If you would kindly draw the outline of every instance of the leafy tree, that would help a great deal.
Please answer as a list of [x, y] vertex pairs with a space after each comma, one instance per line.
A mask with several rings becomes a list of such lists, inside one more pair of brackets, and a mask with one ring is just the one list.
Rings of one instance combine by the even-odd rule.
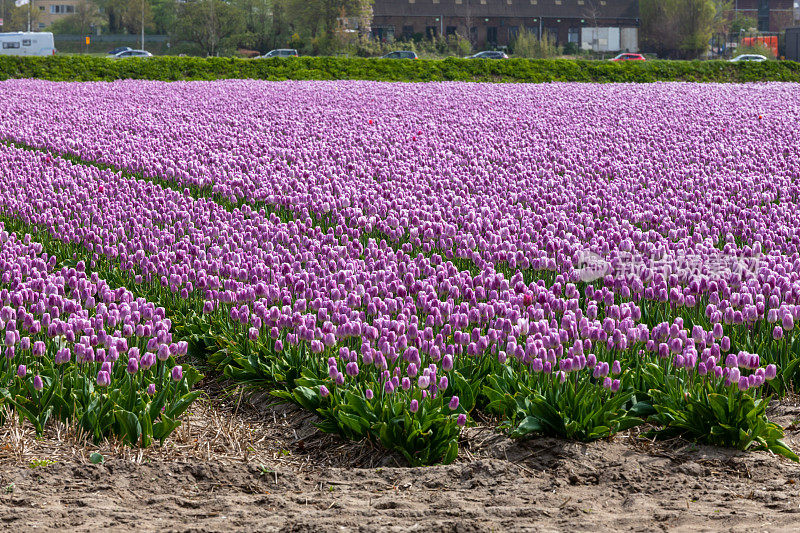
[[698, 57], [707, 51], [715, 22], [718, 16], [717, 9], [722, 9], [725, 3], [714, 0], [640, 0], [641, 36], [643, 47], [655, 52], [660, 56], [678, 59], [692, 59]]
[[258, 50], [263, 53], [273, 48], [274, 42], [273, 34], [275, 30], [274, 25], [274, 14], [271, 0], [233, 0], [231, 5], [240, 11], [243, 19], [243, 25], [235, 35], [238, 46]]
[[129, 33], [134, 34], [140, 33], [142, 29], [142, 23], [144, 19], [145, 30], [151, 29], [153, 25], [153, 15], [150, 3], [146, 0], [123, 0], [120, 6], [119, 16], [120, 16], [121, 27]]
[[194, 44], [206, 55], [211, 56], [218, 54], [222, 50], [231, 48], [237, 45], [235, 37], [245, 25], [245, 19], [240, 9], [222, 0], [187, 0], [179, 6], [175, 28], [175, 37], [179, 40]]
[[157, 34], [168, 34], [172, 32], [177, 18], [177, 9], [178, 3], [174, 0], [149, 0], [152, 12], [153, 23], [154, 29]]
[[48, 29], [54, 33], [81, 34], [90, 34], [92, 26], [99, 26], [104, 22], [104, 18], [100, 15], [96, 4], [85, 0], [75, 5], [75, 13], [57, 21]]
[[343, 13], [349, 16], [363, 18], [365, 11], [371, 10], [371, 0], [279, 0], [283, 3], [286, 17], [295, 31], [309, 35], [313, 38], [320, 37], [324, 34], [332, 35], [337, 29], [337, 20]]

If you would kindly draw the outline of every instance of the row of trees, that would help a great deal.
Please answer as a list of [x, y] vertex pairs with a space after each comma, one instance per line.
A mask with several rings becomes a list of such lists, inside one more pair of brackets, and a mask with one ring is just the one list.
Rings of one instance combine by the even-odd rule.
[[[75, 13], [58, 20], [49, 30], [56, 33], [88, 34], [98, 27], [105, 33], [140, 33], [144, 22], [145, 32], [171, 36], [177, 42], [190, 43], [199, 53], [210, 55], [225, 53], [244, 48], [263, 52], [272, 48], [302, 42], [311, 47], [332, 47], [345, 31], [344, 20], [352, 20], [357, 27], [357, 20], [371, 18], [371, 0], [83, 0], [76, 5]], [[4, 31], [14, 31], [26, 29], [30, 6], [15, 7], [14, 0], [0, 0], [4, 4], [5, 20]], [[30, 12], [34, 28], [41, 12], [35, 7]]]

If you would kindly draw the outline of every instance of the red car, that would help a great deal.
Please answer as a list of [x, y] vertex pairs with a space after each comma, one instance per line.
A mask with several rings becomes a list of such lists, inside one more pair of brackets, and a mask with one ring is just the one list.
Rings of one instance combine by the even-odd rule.
[[622, 53], [615, 57], [610, 59], [610, 61], [644, 61], [646, 60], [644, 56], [640, 54], [632, 53]]

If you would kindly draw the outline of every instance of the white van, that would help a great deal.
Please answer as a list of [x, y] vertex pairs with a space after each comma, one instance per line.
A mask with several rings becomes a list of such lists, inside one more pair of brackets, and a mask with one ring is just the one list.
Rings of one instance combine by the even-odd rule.
[[31, 56], [45, 56], [54, 55], [56, 51], [52, 32], [13, 32], [11, 33], [0, 33], [0, 55]]

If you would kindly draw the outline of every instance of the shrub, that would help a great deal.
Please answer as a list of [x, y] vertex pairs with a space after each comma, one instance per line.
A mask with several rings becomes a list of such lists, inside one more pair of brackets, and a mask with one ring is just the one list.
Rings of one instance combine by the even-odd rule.
[[451, 57], [443, 60], [387, 61], [363, 58], [313, 57], [257, 59], [177, 57], [169, 56], [146, 59], [113, 60], [102, 57], [70, 56], [36, 57], [20, 57], [0, 56], [0, 80], [12, 78], [37, 78], [58, 81], [108, 81], [118, 79], [146, 79], [166, 81], [244, 78], [270, 80], [310, 79], [319, 80], [352, 79], [419, 82], [432, 81], [527, 82], [637, 82], [676, 81], [717, 82], [800, 81], [800, 63], [790, 61], [739, 64], [720, 61], [657, 61], [617, 63], [600, 61], [556, 59], [467, 60]]

